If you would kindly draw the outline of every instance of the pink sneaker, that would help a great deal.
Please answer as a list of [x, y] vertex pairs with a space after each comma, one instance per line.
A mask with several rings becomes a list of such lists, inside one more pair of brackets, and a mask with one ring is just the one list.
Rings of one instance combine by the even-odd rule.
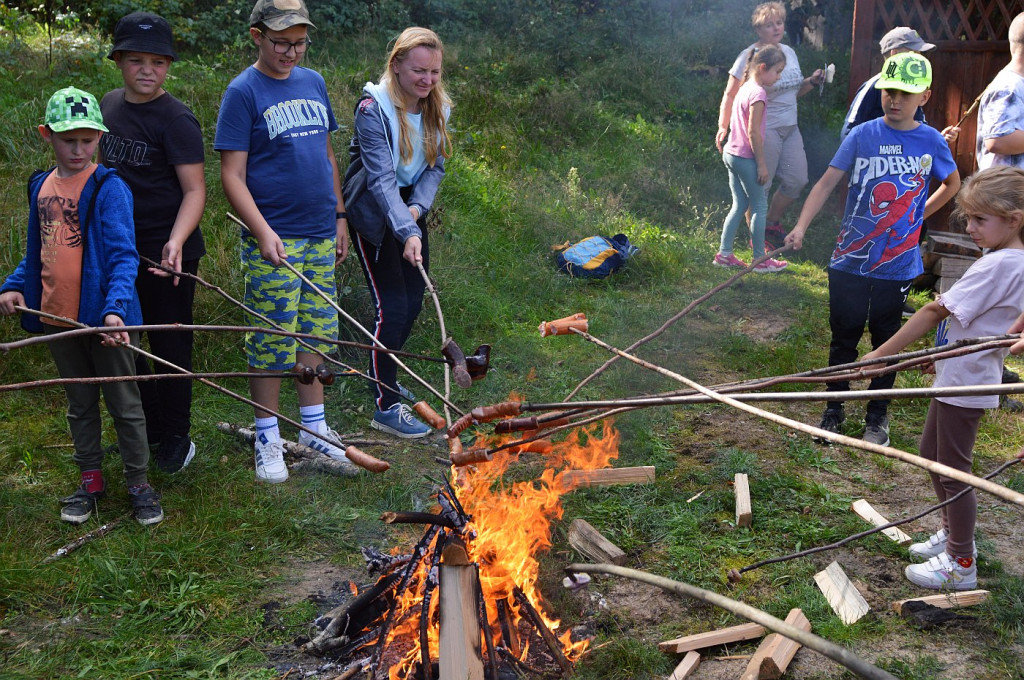
[[789, 263], [783, 260], [769, 258], [754, 267], [753, 271], [757, 273], [770, 273], [782, 271], [788, 267]]
[[724, 255], [718, 252], [713, 259], [713, 264], [716, 266], [731, 268], [745, 269], [748, 265], [733, 254]]

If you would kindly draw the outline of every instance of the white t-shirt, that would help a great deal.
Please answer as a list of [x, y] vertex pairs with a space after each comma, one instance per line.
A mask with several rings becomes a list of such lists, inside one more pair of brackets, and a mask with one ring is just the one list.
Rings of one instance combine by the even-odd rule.
[[[803, 83], [803, 78], [796, 53], [788, 45], [778, 44], [786, 57], [786, 65], [777, 82], [766, 89], [767, 97], [765, 116], [766, 120], [766, 128], [770, 130], [782, 127], [797, 125], [797, 94]], [[741, 52], [728, 72], [742, 82], [748, 56], [753, 44]]]
[[976, 157], [979, 169], [985, 169], [998, 165], [1009, 165], [1024, 169], [1024, 153], [1007, 156], [993, 153], [985, 150], [985, 140], [1005, 136], [1019, 130], [1024, 129], [1024, 79], [1008, 67], [1000, 71], [986, 89], [981, 101], [978, 115], [976, 141]]
[[[937, 299], [950, 312], [950, 316], [941, 323], [936, 332], [936, 345], [940, 346], [963, 339], [1004, 334], [1024, 308], [1024, 250], [1004, 249], [986, 254], [971, 266], [959, 281]], [[999, 348], [937, 361], [934, 387], [944, 387], [1001, 384], [1003, 361], [1008, 353], [1008, 348]], [[996, 408], [999, 403], [999, 395], [937, 397], [938, 400], [951, 405], [970, 408]]]

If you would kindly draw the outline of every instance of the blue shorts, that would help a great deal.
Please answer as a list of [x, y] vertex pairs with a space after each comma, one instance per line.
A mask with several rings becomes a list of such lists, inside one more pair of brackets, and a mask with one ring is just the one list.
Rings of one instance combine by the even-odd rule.
[[[276, 267], [261, 256], [257, 240], [249, 235], [242, 239], [241, 258], [245, 274], [244, 304], [289, 331], [309, 334], [332, 341], [338, 337], [338, 315], [336, 309], [283, 265]], [[289, 263], [332, 299], [336, 298], [335, 277], [336, 244], [334, 238], [283, 238], [283, 242]], [[249, 364], [252, 368], [281, 371], [291, 369], [296, 363], [297, 342], [295, 338], [258, 332], [246, 333], [245, 348]], [[328, 342], [307, 341], [312, 346], [325, 353], [333, 352], [335, 345]], [[267, 326], [263, 320], [250, 316], [248, 323], [254, 326]]]

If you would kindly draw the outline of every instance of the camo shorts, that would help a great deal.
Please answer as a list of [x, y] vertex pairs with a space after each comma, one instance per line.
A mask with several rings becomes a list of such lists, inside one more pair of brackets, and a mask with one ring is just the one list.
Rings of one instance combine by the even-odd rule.
[[[245, 304], [289, 331], [309, 334], [329, 340], [338, 339], [338, 313], [323, 297], [283, 266], [276, 267], [262, 258], [256, 239], [246, 235], [243, 239], [241, 260], [245, 274]], [[288, 262], [328, 296], [335, 299], [335, 240], [319, 238], [283, 238], [283, 242]], [[296, 364], [297, 343], [295, 338], [259, 332], [246, 333], [245, 348], [249, 364], [252, 368], [271, 370], [289, 370]], [[324, 352], [330, 352], [336, 347], [330, 343], [310, 341], [312, 346]], [[251, 316], [248, 320], [252, 326], [267, 326], [266, 322]], [[310, 351], [303, 347], [300, 351]]]

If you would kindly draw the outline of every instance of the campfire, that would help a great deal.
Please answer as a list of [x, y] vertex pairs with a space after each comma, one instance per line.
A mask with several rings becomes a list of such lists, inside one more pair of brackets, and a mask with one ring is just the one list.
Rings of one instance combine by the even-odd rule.
[[379, 575], [376, 582], [321, 619], [327, 628], [306, 645], [307, 650], [349, 660], [353, 674], [366, 669], [368, 677], [406, 679], [519, 677], [510, 673], [543, 674], [555, 669], [563, 675], [571, 673], [572, 664], [587, 648], [588, 640], [574, 641], [558, 620], [547, 614], [538, 586], [539, 573], [538, 554], [550, 547], [552, 522], [562, 517], [561, 496], [577, 487], [571, 471], [605, 468], [618, 456], [619, 433], [606, 423], [600, 431], [594, 426], [551, 446], [545, 456], [546, 466], [539, 479], [507, 483], [504, 476], [519, 459], [519, 453], [498, 456], [484, 465], [453, 468], [450, 479], [442, 479], [433, 513], [389, 512], [381, 516], [384, 522], [426, 524], [425, 532], [409, 554], [385, 554], [369, 548], [362, 550], [371, 574]]

